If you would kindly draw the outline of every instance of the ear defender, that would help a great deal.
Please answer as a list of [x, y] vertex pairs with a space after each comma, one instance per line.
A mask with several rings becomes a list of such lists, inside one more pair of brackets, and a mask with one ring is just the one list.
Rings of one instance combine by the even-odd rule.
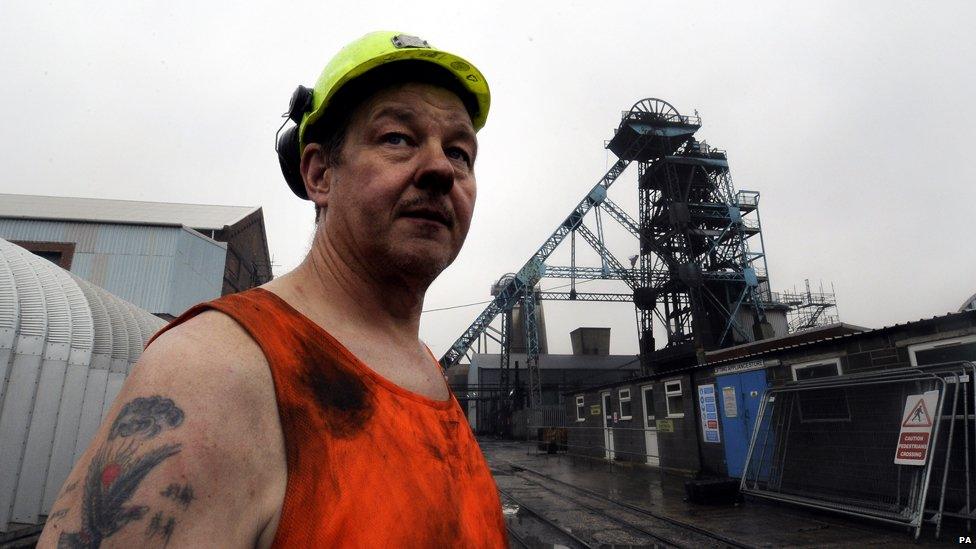
[[[283, 176], [293, 192], [302, 199], [308, 199], [303, 180], [300, 173], [301, 151], [299, 151], [299, 132], [301, 123], [304, 116], [312, 107], [312, 90], [303, 86], [299, 85], [292, 94], [288, 110], [283, 116], [286, 120], [276, 134], [276, 150]], [[291, 120], [295, 124], [282, 132], [287, 120]]]

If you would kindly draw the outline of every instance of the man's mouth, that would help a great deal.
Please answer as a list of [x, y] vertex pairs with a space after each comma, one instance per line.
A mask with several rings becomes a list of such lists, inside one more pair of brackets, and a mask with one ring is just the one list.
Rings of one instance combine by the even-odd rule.
[[412, 218], [423, 219], [439, 223], [449, 228], [453, 226], [452, 220], [449, 217], [439, 210], [431, 208], [418, 208], [406, 211], [400, 214], [403, 217], [407, 217]]

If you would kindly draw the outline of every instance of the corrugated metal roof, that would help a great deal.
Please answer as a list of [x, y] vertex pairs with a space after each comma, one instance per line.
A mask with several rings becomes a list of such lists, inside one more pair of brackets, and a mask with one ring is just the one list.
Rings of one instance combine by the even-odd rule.
[[784, 345], [732, 358], [710, 361], [693, 367], [696, 368], [708, 367], [737, 360], [752, 358], [783, 351], [821, 344], [827, 342], [860, 337], [867, 337], [874, 334], [879, 334], [899, 328], [920, 326], [927, 323], [944, 320], [953, 317], [960, 317], [970, 314], [976, 314], [974, 311], [963, 311], [961, 312], [952, 312], [927, 318], [884, 326], [879, 328], [831, 336], [793, 344]]
[[0, 193], [0, 217], [13, 218], [48, 219], [135, 224], [181, 226], [206, 230], [219, 230], [236, 223], [259, 209], [258, 207], [169, 203], [87, 198], [8, 194]]
[[[639, 359], [636, 355], [579, 355], [539, 354], [539, 370], [559, 369], [576, 370], [610, 370], [619, 369], [623, 370], [640, 368]], [[479, 369], [500, 369], [500, 355], [488, 353], [480, 354], [476, 353], [472, 356], [471, 363]], [[510, 366], [514, 372], [516, 360], [520, 362], [520, 370], [525, 371], [526, 355], [522, 353], [510, 353]]]
[[[624, 381], [591, 386], [583, 389], [587, 392], [630, 383], [639, 383], [645, 381], [652, 381], [664, 377], [683, 374], [694, 370], [712, 367], [727, 363], [752, 359], [779, 352], [822, 344], [828, 342], [861, 337], [868, 337], [873, 334], [880, 334], [895, 329], [907, 327], [913, 327], [932, 322], [941, 321], [953, 317], [962, 317], [968, 315], [976, 315], [976, 311], [971, 310], [959, 312], [952, 312], [927, 318], [895, 324], [873, 329], [867, 329], [792, 344], [785, 344], [780, 346], [729, 358], [708, 361], [669, 371], [651, 374]], [[831, 326], [843, 325], [842, 322]]]
[[832, 337], [869, 331], [870, 328], [840, 322], [827, 325], [812, 327], [772, 338], [754, 341], [738, 345], [706, 352], [705, 364], [724, 362], [741, 357], [756, 355], [774, 349], [779, 349], [798, 345], [809, 342], [822, 341]]

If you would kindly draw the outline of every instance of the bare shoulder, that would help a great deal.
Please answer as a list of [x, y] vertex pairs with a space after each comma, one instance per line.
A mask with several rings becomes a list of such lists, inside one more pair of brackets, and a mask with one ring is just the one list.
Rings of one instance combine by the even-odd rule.
[[42, 547], [137, 546], [218, 546], [267, 545], [273, 536], [286, 480], [284, 446], [276, 408], [272, 378], [260, 348], [235, 321], [218, 312], [207, 311], [162, 334], [141, 356], [90, 446], [69, 475], [38, 545]]
[[273, 397], [270, 374], [262, 351], [239, 324], [229, 317], [217, 311], [207, 311], [161, 334], [146, 350], [133, 371], [133, 377], [140, 382], [164, 383], [169, 379], [176, 386], [186, 381], [201, 382], [215, 381], [212, 376], [219, 377], [219, 390], [223, 392], [246, 392], [240, 396], [267, 391], [267, 396]]

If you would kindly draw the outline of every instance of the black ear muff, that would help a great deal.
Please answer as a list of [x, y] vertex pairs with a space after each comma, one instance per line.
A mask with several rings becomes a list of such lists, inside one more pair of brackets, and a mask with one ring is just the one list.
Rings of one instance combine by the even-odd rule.
[[279, 134], [276, 148], [278, 153], [279, 164], [283, 175], [287, 183], [293, 192], [302, 199], [308, 199], [308, 198], [300, 170], [299, 133], [299, 126], [295, 125], [288, 128]]
[[294, 91], [290, 100], [289, 109], [287, 117], [297, 124], [300, 124], [304, 114], [310, 110], [312, 106], [312, 90], [300, 84]]
[[276, 150], [283, 176], [293, 192], [302, 199], [308, 199], [303, 179], [300, 172], [301, 152], [299, 148], [299, 128], [304, 116], [312, 107], [312, 90], [300, 85], [292, 94], [288, 110], [283, 116], [296, 124], [282, 131], [287, 121], [283, 123], [276, 136]]

